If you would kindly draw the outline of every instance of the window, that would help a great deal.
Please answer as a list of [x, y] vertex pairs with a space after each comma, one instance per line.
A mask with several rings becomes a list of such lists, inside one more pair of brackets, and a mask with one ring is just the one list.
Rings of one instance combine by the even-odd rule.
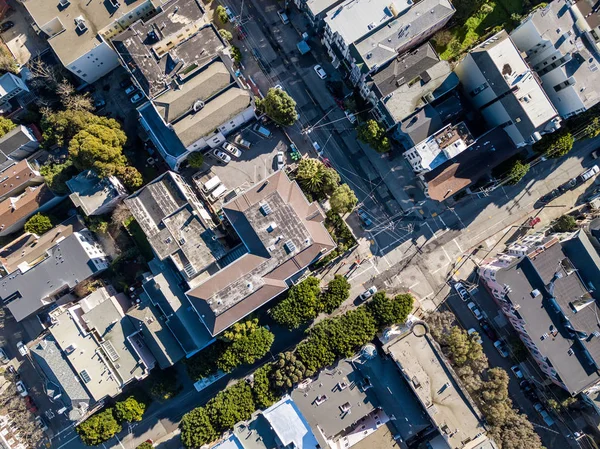
[[477, 95], [488, 87], [489, 87], [487, 83], [488, 82], [485, 82], [479, 86], [471, 91], [470, 94], [471, 97], [473, 97]]

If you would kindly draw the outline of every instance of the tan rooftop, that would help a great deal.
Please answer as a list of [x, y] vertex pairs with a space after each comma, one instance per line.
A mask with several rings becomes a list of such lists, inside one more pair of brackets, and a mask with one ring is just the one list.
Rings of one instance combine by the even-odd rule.
[[44, 183], [42, 185], [34, 187], [28, 187], [20, 196], [8, 198], [0, 203], [0, 230], [8, 228], [22, 219], [36, 212], [42, 205], [56, 197]]
[[3, 197], [18, 189], [21, 186], [25, 185], [33, 179], [40, 176], [38, 172], [34, 171], [29, 164], [27, 160], [23, 160], [6, 169], [0, 173], [0, 197]]

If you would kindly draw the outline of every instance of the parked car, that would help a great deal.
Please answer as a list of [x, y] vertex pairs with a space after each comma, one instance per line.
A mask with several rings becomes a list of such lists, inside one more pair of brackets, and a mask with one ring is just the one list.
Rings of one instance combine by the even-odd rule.
[[259, 123], [258, 123], [254, 125], [253, 130], [263, 137], [267, 138], [271, 138], [272, 134], [270, 130], [264, 127]]
[[598, 159], [600, 156], [600, 149], [598, 149], [594, 150], [591, 154], [592, 158], [594, 159]]
[[284, 25], [289, 23], [289, 19], [287, 15], [283, 10], [279, 10], [277, 13], [279, 16], [281, 20]]
[[356, 116], [353, 113], [346, 110], [344, 112], [346, 116], [347, 119], [353, 124], [355, 124], [357, 120]]
[[510, 368], [513, 373], [517, 378], [518, 379], [523, 379], [523, 374], [519, 366], [517, 365], [515, 365]]
[[37, 413], [38, 409], [34, 401], [31, 397], [32, 396], [27, 395], [26, 397], [25, 395], [25, 400], [27, 409], [32, 413], [35, 414]]
[[225, 6], [225, 11], [230, 21], [233, 22], [235, 21], [236, 17], [233, 13], [229, 6]]
[[103, 99], [96, 99], [94, 102], [94, 107], [97, 109], [99, 109], [105, 106], [106, 105], [106, 101]]
[[234, 138], [234, 142], [239, 146], [240, 146], [246, 149], [250, 149], [251, 145], [251, 142], [242, 138], [240, 135], [239, 135]]
[[373, 224], [372, 221], [367, 214], [363, 209], [357, 209], [357, 214], [366, 227], [368, 227], [372, 225]]
[[560, 196], [561, 193], [559, 189], [553, 189], [553, 190], [542, 196], [539, 201], [543, 204], [546, 204], [550, 202], [559, 196]]
[[503, 341], [499, 340], [498, 340], [494, 342], [494, 346], [503, 358], [507, 358], [509, 355], [507, 348]]
[[25, 357], [28, 353], [29, 352], [28, 348], [24, 345], [22, 341], [18, 341], [16, 345], [18, 350], [21, 355], [21, 356]]
[[213, 153], [216, 158], [225, 163], [229, 163], [231, 161], [231, 157], [222, 151], [216, 149], [212, 151], [214, 152]]
[[483, 319], [483, 315], [480, 310], [474, 302], [470, 302], [466, 305], [478, 321], [479, 320]]
[[1, 33], [5, 32], [14, 27], [14, 22], [10, 21], [6, 21], [0, 25], [0, 33]]
[[484, 319], [480, 321], [480, 325], [483, 330], [488, 337], [493, 341], [495, 341], [498, 339], [495, 331], [488, 321]]
[[276, 155], [277, 170], [281, 170], [285, 167], [285, 163], [284, 154], [282, 151], [278, 151]]
[[323, 80], [327, 78], [327, 74], [320, 64], [318, 64], [313, 67], [313, 68], [317, 75]]
[[236, 147], [230, 143], [229, 142], [225, 142], [222, 146], [223, 149], [229, 153], [237, 157], [241, 157], [242, 156], [242, 152]]
[[48, 427], [40, 416], [36, 416], [35, 419], [35, 421], [41, 430], [44, 432], [48, 430]]
[[0, 362], [4, 364], [8, 363], [9, 361], [9, 359], [5, 351], [1, 348], [0, 349]]
[[538, 398], [532, 383], [527, 380], [522, 380], [519, 385], [525, 396], [533, 402], [537, 402]]
[[554, 421], [542, 404], [538, 402], [538, 403], [534, 404], [535, 409], [540, 415], [547, 426], [551, 426], [555, 423]]
[[132, 83], [130, 79], [129, 78], [125, 78], [121, 80], [119, 84], [121, 88], [125, 89], [132, 85]]
[[477, 343], [482, 344], [483, 342], [476, 329], [472, 328], [471, 328], [467, 331], [468, 333], [468, 335], [474, 339]]
[[125, 93], [126, 95], [130, 95], [136, 91], [138, 89], [132, 84], [131, 84], [126, 88], [125, 89]]
[[467, 301], [471, 298], [468, 292], [461, 282], [457, 282], [453, 286], [457, 293], [463, 301]]
[[360, 295], [359, 297], [361, 301], [364, 301], [370, 298], [371, 297], [377, 292], [377, 288], [374, 286], [372, 286]]
[[558, 188], [561, 193], [563, 193], [570, 190], [574, 187], [575, 187], [577, 183], [577, 179], [575, 178], [573, 178], [568, 181], [560, 186]]
[[600, 167], [599, 169], [598, 165], [595, 165], [589, 169], [585, 171], [581, 174], [579, 175], [579, 179], [583, 182], [587, 181], [600, 172]]
[[17, 381], [15, 385], [19, 394], [23, 397], [27, 396], [28, 394], [27, 390], [23, 382], [21, 381]]
[[130, 98], [131, 103], [134, 104], [135, 104], [139, 102], [143, 99], [143, 94], [140, 92], [138, 92]]

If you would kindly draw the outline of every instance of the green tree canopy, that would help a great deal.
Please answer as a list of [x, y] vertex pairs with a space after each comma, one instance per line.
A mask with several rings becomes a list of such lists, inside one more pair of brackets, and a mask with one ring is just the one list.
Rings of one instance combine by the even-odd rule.
[[305, 158], [298, 163], [298, 167], [296, 175], [296, 178], [300, 184], [312, 192], [318, 192], [322, 186], [323, 180], [323, 169], [324, 165], [318, 159], [310, 158]]
[[554, 224], [554, 230], [557, 232], [571, 232], [577, 230], [577, 225], [576, 221], [574, 217], [570, 215], [563, 215], [557, 219]]
[[271, 386], [271, 379], [275, 367], [270, 362], [257, 369], [253, 374], [252, 392], [256, 406], [262, 409], [269, 407], [278, 399]]
[[187, 160], [190, 167], [195, 168], [201, 168], [204, 162], [204, 156], [201, 152], [197, 151], [191, 153]]
[[296, 384], [304, 379], [307, 374], [306, 366], [298, 359], [294, 353], [290, 352], [286, 352], [278, 354], [278, 360], [274, 363], [274, 367], [272, 373], [272, 383], [278, 388], [282, 390], [291, 389]]
[[115, 404], [114, 414], [117, 420], [121, 422], [136, 422], [141, 421], [146, 408], [146, 404], [138, 401], [132, 396], [131, 396], [124, 400], [125, 401], [120, 401]]
[[229, 18], [225, 9], [222, 5], [220, 5], [216, 7], [215, 11], [215, 15], [221, 23], [221, 24], [225, 24], [229, 22]]
[[0, 137], [4, 136], [6, 134], [13, 129], [16, 128], [16, 124], [9, 119], [2, 116], [0, 116]]
[[507, 176], [509, 180], [509, 184], [516, 184], [529, 172], [530, 168], [530, 163], [524, 163], [518, 159], [512, 166]]
[[56, 144], [60, 146], [66, 146], [73, 137], [82, 130], [93, 124], [100, 125], [116, 130], [121, 130], [120, 123], [113, 119], [99, 116], [87, 111], [80, 111], [66, 110], [44, 115], [41, 122], [43, 133], [44, 145], [48, 147]]
[[250, 364], [263, 357], [270, 349], [274, 340], [274, 334], [264, 327], [258, 326], [258, 319], [254, 319], [241, 322], [235, 323], [230, 330], [224, 333], [224, 339], [230, 342], [228, 346], [218, 359], [217, 364], [218, 368], [226, 372], [229, 372], [236, 367], [242, 364]]
[[144, 441], [135, 448], [138, 449], [153, 449], [153, 444], [148, 441]]
[[241, 381], [236, 384], [219, 393], [206, 404], [206, 411], [210, 421], [213, 425], [214, 429], [220, 432], [230, 429], [239, 421], [247, 421], [255, 410], [255, 406], [251, 389], [249, 385], [245, 381]]
[[284, 90], [275, 88], [270, 88], [264, 99], [255, 99], [257, 108], [260, 112], [264, 113], [276, 123], [286, 126], [290, 126], [295, 123], [297, 119], [296, 102]]
[[384, 291], [378, 291], [367, 305], [367, 308], [376, 321], [379, 328], [383, 328], [395, 324], [404, 323], [412, 310], [414, 299], [411, 294], [399, 294], [393, 299], [387, 297]]
[[143, 185], [143, 178], [141, 174], [138, 169], [134, 167], [129, 165], [123, 166], [116, 166], [116, 173], [117, 177], [121, 180], [126, 187], [132, 191], [137, 189]]
[[322, 175], [322, 191], [327, 195], [332, 195], [334, 191], [340, 184], [341, 180], [340, 176], [335, 169], [328, 167], [323, 166], [322, 171], [321, 169]]
[[346, 184], [342, 184], [336, 188], [330, 198], [331, 207], [333, 211], [340, 214], [344, 214], [351, 211], [355, 207], [358, 202], [357, 198], [352, 189]]
[[322, 293], [320, 297], [321, 306], [320, 308], [327, 313], [331, 313], [340, 306], [343, 302], [349, 298], [350, 288], [350, 284], [344, 276], [339, 275], [335, 275], [334, 279], [330, 281], [325, 292]]
[[370, 119], [358, 127], [358, 139], [369, 145], [378, 152], [384, 153], [390, 151], [391, 147], [391, 143], [386, 135], [386, 130], [377, 121]]
[[122, 427], [114, 417], [112, 408], [108, 408], [103, 411], [92, 416], [82, 423], [78, 425], [76, 429], [83, 442], [87, 445], [92, 446], [98, 445], [108, 440], [121, 431]]
[[461, 366], [480, 359], [482, 358], [483, 354], [481, 345], [471, 338], [465, 330], [457, 326], [454, 326], [444, 340], [444, 344], [448, 349], [449, 355], [453, 363], [457, 366]]
[[24, 227], [25, 231], [40, 236], [48, 231], [53, 228], [52, 222], [49, 217], [40, 213], [37, 213], [30, 218], [25, 224]]
[[321, 304], [319, 300], [320, 288], [320, 280], [311, 276], [288, 290], [287, 297], [270, 310], [271, 315], [276, 322], [289, 328], [297, 328], [301, 325], [315, 318], [321, 310]]
[[184, 415], [179, 425], [181, 432], [180, 437], [184, 446], [189, 449], [195, 449], [212, 442], [217, 439], [219, 435], [212, 425], [207, 412], [205, 408], [199, 407]]
[[222, 38], [228, 42], [230, 42], [233, 40], [233, 36], [232, 33], [225, 29], [219, 29], [219, 33]]
[[533, 147], [536, 152], [543, 153], [548, 157], [553, 158], [557, 158], [565, 155], [571, 151], [574, 143], [574, 139], [571, 133], [565, 127], [559, 131], [546, 135], [538, 142]]
[[126, 166], [126, 159], [122, 153], [122, 147], [126, 141], [125, 133], [121, 129], [113, 128], [104, 125], [96, 124], [92, 124], [87, 126], [76, 134], [69, 143], [69, 154], [75, 166], [80, 170], [92, 169], [101, 177], [113, 175], [117, 172], [118, 168]]

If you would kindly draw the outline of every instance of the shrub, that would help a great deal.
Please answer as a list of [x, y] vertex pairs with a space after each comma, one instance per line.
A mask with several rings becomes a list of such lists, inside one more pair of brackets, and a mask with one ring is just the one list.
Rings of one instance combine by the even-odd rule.
[[219, 5], [215, 10], [215, 17], [223, 24], [225, 24], [229, 22], [229, 18], [225, 9], [222, 5]]
[[577, 230], [577, 224], [575, 218], [570, 215], [563, 215], [556, 220], [554, 224], [554, 230], [557, 232], [571, 232]]
[[509, 184], [516, 184], [527, 174], [530, 169], [530, 163], [524, 163], [518, 159], [513, 165], [510, 170], [508, 174]]
[[235, 63], [239, 64], [242, 60], [242, 55], [238, 47], [234, 46], [231, 46], [231, 55]]
[[201, 168], [204, 162], [204, 156], [201, 152], [197, 151], [192, 153], [191, 153], [187, 160], [190, 167], [195, 168]]
[[24, 227], [25, 231], [40, 236], [48, 231], [53, 228], [52, 222], [49, 217], [40, 213], [37, 213], [30, 218], [25, 224]]
[[83, 442], [87, 445], [92, 446], [98, 445], [108, 440], [121, 431], [122, 427], [114, 417], [112, 408], [108, 408], [103, 411], [92, 416], [82, 423], [78, 425], [76, 429]]
[[114, 416], [121, 422], [136, 422], [141, 421], [146, 408], [146, 404], [138, 401], [132, 396], [126, 399], [126, 400], [115, 403]]
[[233, 40], [233, 36], [232, 33], [225, 29], [219, 29], [219, 33], [222, 38], [228, 42], [230, 42]]
[[152, 449], [154, 448], [153, 444], [147, 441], [145, 441], [136, 447], [136, 449]]

